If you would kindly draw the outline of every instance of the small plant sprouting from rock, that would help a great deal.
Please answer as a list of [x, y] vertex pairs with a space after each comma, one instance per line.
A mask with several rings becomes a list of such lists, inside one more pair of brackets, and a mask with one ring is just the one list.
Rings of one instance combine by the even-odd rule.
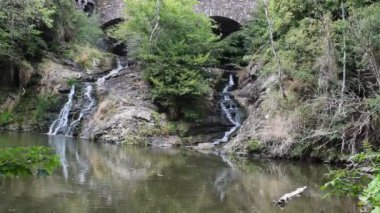
[[260, 141], [256, 139], [252, 139], [247, 142], [248, 146], [248, 148], [247, 146], [249, 152], [258, 152], [262, 151], [264, 147], [260, 142]]
[[70, 87], [77, 84], [78, 83], [77, 79], [70, 79], [66, 81], [68, 82], [67, 83]]
[[11, 112], [5, 111], [6, 112], [0, 113], [0, 126], [5, 125], [12, 121], [12, 118], [13, 116]]

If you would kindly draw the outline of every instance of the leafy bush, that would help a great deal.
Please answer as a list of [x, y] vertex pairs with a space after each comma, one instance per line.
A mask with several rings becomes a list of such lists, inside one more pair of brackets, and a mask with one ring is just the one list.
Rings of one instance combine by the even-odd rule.
[[11, 112], [5, 111], [7, 112], [0, 113], [0, 126], [3, 125], [5, 125], [9, 123], [10, 121], [11, 123], [12, 117], [13, 117]]
[[84, 69], [92, 69], [94, 65], [94, 61], [103, 59], [110, 54], [102, 51], [89, 45], [90, 44], [84, 45], [72, 44], [69, 49], [66, 50], [64, 54], [66, 58], [68, 58], [72, 59]]
[[51, 7], [46, 7], [45, 0], [32, 0], [28, 1], [16, 0], [3, 0], [0, 9], [0, 56], [3, 58], [13, 59], [18, 58], [21, 56], [34, 56], [39, 54], [40, 50], [46, 48], [47, 44], [41, 37], [41, 27], [51, 28], [53, 20], [52, 16], [55, 12], [55, 8]]
[[84, 13], [75, 7], [74, 1], [70, 0], [30, 0], [26, 1], [18, 0], [3, 0], [0, 9], [0, 55], [3, 61], [15, 61], [25, 57], [29, 59], [33, 59], [38, 58], [42, 55], [44, 50], [50, 50], [60, 52], [67, 47], [66, 43], [75, 43], [80, 44], [93, 43], [102, 33], [96, 17], [89, 17]]
[[359, 198], [362, 205], [369, 206], [373, 208], [373, 212], [375, 213], [380, 212], [380, 175], [377, 175], [368, 185], [368, 187], [363, 190], [363, 192]]
[[131, 54], [144, 62], [144, 77], [152, 83], [152, 95], [153, 99], [165, 107], [171, 107], [181, 111], [180, 103], [197, 99], [207, 94], [209, 88], [204, 67], [214, 61], [214, 42], [217, 38], [212, 32], [212, 25], [210, 19], [203, 15], [195, 14], [193, 8], [197, 1], [193, 0], [163, 0], [159, 1], [151, 0], [131, 0], [127, 2], [127, 17], [128, 21], [120, 25], [117, 29], [112, 32], [112, 35], [120, 39], [131, 43]]
[[27, 147], [29, 148], [22, 147], [17, 148], [12, 148], [0, 149], [0, 176], [8, 176], [41, 175], [49, 175], [54, 171], [55, 167], [59, 165], [59, 161], [57, 156], [51, 154], [51, 149], [44, 147]]
[[368, 153], [361, 153], [354, 156], [350, 159], [353, 164], [353, 168], [342, 169], [330, 172], [327, 176], [329, 180], [321, 189], [328, 190], [330, 194], [333, 194], [345, 196], [350, 196], [354, 197], [359, 198], [360, 202], [359, 203], [363, 208], [376, 213], [380, 210], [380, 153], [372, 152]]
[[138, 136], [143, 137], [161, 136], [178, 135], [182, 137], [183, 137], [188, 133], [189, 129], [189, 127], [187, 123], [183, 122], [167, 122], [163, 123], [156, 123], [156, 125], [152, 126], [146, 126], [139, 129], [137, 133]]
[[59, 99], [57, 96], [53, 96], [51, 97], [40, 97], [38, 98], [38, 102], [36, 108], [35, 114], [34, 116], [36, 121], [43, 121], [46, 117], [46, 112], [50, 109], [51, 109], [55, 108], [59, 106]]

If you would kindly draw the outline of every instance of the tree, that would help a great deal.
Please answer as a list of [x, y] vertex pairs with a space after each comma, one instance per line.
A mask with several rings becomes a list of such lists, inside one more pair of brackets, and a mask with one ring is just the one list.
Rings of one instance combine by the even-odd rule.
[[359, 205], [362, 206], [365, 212], [369, 212], [376, 213], [380, 211], [380, 169], [379, 165], [380, 161], [380, 154], [366, 149], [366, 153], [362, 153], [355, 155], [350, 158], [351, 163], [348, 168], [332, 171], [327, 175], [328, 181], [321, 188], [325, 190], [329, 190], [329, 194], [339, 195], [346, 196], [351, 196], [359, 199]]
[[44, 50], [51, 51], [58, 51], [63, 50], [67, 43], [74, 42], [82, 44], [91, 42], [95, 44], [94, 40], [100, 36], [101, 32], [96, 17], [89, 17], [84, 13], [76, 8], [73, 0], [2, 0], [0, 3], [0, 55], [1, 61], [18, 61], [23, 58], [32, 59], [40, 57]]
[[268, 4], [267, 0], [263, 0], [264, 9], [266, 18], [268, 24], [268, 28], [270, 37], [271, 49], [275, 59], [276, 63], [276, 67], [278, 75], [279, 83], [279, 85], [283, 98], [286, 99], [286, 95], [283, 87], [282, 78], [283, 77], [282, 70], [281, 61], [278, 55], [275, 47], [275, 43], [273, 37], [273, 32], [272, 21], [271, 21], [268, 9]]
[[213, 62], [215, 53], [215, 42], [217, 38], [212, 32], [212, 22], [205, 15], [195, 14], [193, 8], [197, 1], [193, 0], [128, 0], [126, 8], [126, 22], [119, 25], [117, 29], [112, 32], [112, 35], [121, 40], [125, 41], [129, 44], [131, 55], [142, 61], [145, 78], [151, 82], [152, 86], [152, 98], [164, 107], [175, 109], [175, 111], [183, 111], [183, 102], [189, 103], [202, 97], [207, 93], [209, 88], [204, 67], [209, 65]]
[[38, 28], [43, 25], [48, 28], [52, 27], [52, 16], [55, 11], [53, 7], [45, 7], [45, 0], [4, 0], [0, 2], [0, 57], [3, 58], [13, 59], [18, 58], [20, 54], [29, 55], [34, 55], [47, 44], [40, 38], [41, 32]]

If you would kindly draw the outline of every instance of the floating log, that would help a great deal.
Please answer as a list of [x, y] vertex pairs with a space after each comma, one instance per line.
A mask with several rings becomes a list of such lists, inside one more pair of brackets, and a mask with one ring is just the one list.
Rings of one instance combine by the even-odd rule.
[[275, 203], [280, 206], [283, 207], [288, 203], [288, 201], [292, 199], [293, 197], [300, 196], [300, 194], [304, 192], [307, 188], [307, 186], [302, 187], [298, 188], [294, 191], [289, 193], [284, 194], [281, 198], [280, 197], [277, 201], [273, 200], [273, 203]]

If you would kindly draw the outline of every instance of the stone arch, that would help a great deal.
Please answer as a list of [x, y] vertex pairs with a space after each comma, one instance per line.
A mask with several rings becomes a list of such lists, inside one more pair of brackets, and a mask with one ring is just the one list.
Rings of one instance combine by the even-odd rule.
[[101, 24], [103, 29], [105, 29], [121, 22], [124, 20], [124, 9], [125, 5], [124, 0], [97, 0], [96, 3], [97, 12], [98, 12]]
[[251, 15], [256, 5], [256, 0], [199, 0], [199, 1], [195, 8], [197, 12], [205, 14], [210, 17], [223, 17], [228, 18], [237, 22], [243, 25], [247, 23], [252, 19]]
[[232, 33], [237, 31], [241, 29], [241, 27], [242, 27], [240, 23], [234, 20], [227, 17], [219, 16], [211, 16], [210, 18], [212, 19], [217, 26], [219, 28], [214, 29], [214, 33], [221, 36], [221, 38], [223, 38], [231, 34]]

